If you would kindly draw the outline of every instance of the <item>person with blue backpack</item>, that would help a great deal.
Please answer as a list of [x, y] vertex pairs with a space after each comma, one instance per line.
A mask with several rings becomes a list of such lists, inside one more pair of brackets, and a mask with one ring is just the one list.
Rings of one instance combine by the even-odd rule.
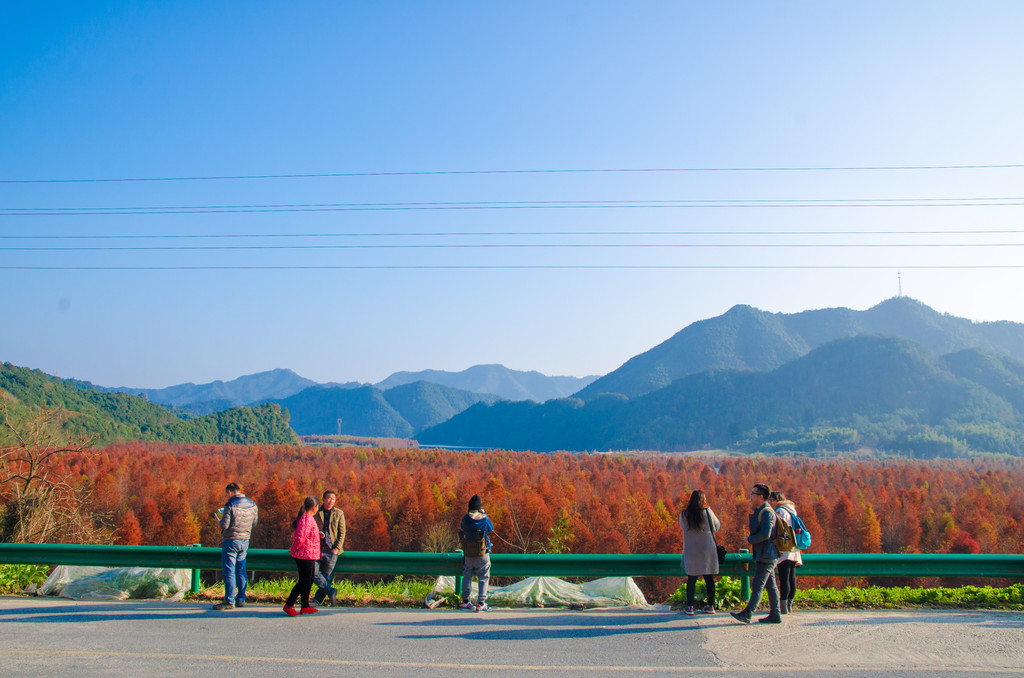
[[[464, 555], [463, 562], [463, 576], [460, 609], [482, 612], [490, 611], [490, 607], [486, 604], [488, 583], [490, 574], [490, 561], [491, 541], [489, 536], [494, 530], [494, 526], [482, 506], [482, 501], [479, 495], [473, 495], [468, 504], [469, 511], [464, 515], [460, 523], [459, 534], [460, 544]], [[475, 605], [471, 601], [472, 577], [476, 575], [478, 582], [478, 593]]]
[[791, 613], [796, 591], [795, 569], [803, 564], [800, 550], [802, 542], [807, 544], [803, 548], [810, 546], [810, 535], [802, 521], [799, 517], [794, 503], [786, 498], [783, 492], [776, 490], [770, 493], [769, 500], [774, 508], [777, 518], [793, 528], [796, 548], [782, 553], [775, 570], [780, 592], [780, 610], [782, 614]]

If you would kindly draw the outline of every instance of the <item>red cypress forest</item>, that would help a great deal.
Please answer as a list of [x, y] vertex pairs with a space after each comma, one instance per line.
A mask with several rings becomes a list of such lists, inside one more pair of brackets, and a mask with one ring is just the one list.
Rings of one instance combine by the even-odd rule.
[[261, 548], [288, 547], [291, 522], [305, 496], [335, 489], [349, 526], [346, 550], [433, 551], [455, 548], [455, 527], [471, 495], [479, 493], [496, 527], [495, 552], [674, 553], [681, 550], [682, 534], [676, 523], [692, 489], [704, 489], [723, 524], [719, 539], [732, 550], [745, 547], [749, 486], [759, 481], [784, 491], [795, 502], [815, 540], [811, 552], [911, 552], [1024, 553], [1024, 463], [1018, 460], [866, 461], [763, 457], [541, 453], [501, 451], [469, 452], [415, 449], [320, 448], [288, 446], [223, 446], [130, 442], [62, 455], [50, 473], [63, 477], [69, 489], [64, 501], [74, 503], [88, 529], [77, 531], [79, 540], [172, 545], [219, 545], [219, 531], [211, 514], [223, 501], [223, 485], [235, 479], [260, 506], [260, 521], [250, 545]]

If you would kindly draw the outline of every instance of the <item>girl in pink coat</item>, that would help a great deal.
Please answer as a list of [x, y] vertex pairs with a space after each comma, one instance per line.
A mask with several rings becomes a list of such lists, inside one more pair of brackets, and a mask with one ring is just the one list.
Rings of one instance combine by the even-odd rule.
[[[316, 565], [320, 557], [320, 533], [313, 516], [318, 506], [317, 499], [311, 496], [306, 498], [296, 520], [292, 523], [294, 530], [290, 552], [296, 563], [298, 571], [298, 581], [292, 589], [283, 608], [285, 613], [291, 616], [315, 613], [319, 611], [309, 605], [309, 596], [314, 577]], [[301, 609], [297, 612], [294, 607], [297, 598], [301, 598]]]

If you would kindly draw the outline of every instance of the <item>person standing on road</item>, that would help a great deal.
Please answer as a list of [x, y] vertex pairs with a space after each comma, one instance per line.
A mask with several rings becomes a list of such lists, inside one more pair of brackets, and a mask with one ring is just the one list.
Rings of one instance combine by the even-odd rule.
[[[460, 609], [487, 611], [491, 608], [486, 605], [488, 583], [490, 570], [490, 560], [491, 542], [488, 534], [494, 531], [494, 526], [482, 507], [482, 501], [479, 495], [473, 495], [468, 504], [469, 512], [462, 517], [459, 532], [460, 542], [464, 556], [463, 574]], [[478, 577], [478, 593], [476, 605], [470, 602], [473, 575]]]
[[709, 507], [706, 495], [702, 490], [694, 490], [691, 494], [687, 507], [681, 515], [679, 521], [684, 534], [683, 555], [683, 566], [688, 576], [686, 587], [687, 600], [685, 614], [694, 615], [696, 583], [699, 577], [703, 577], [706, 590], [706, 600], [701, 612], [715, 615], [715, 600], [716, 596], [714, 575], [719, 574], [719, 566], [716, 540], [714, 535], [720, 528], [720, 521]]
[[[315, 497], [310, 496], [305, 499], [296, 519], [292, 524], [294, 531], [290, 552], [296, 563], [299, 579], [290, 592], [283, 609], [287, 615], [310, 614], [318, 612], [317, 608], [310, 606], [309, 596], [317, 563], [320, 558], [320, 532], [313, 516], [317, 509], [318, 503]], [[301, 609], [297, 612], [294, 607], [297, 597], [301, 601]]]
[[767, 585], [770, 607], [769, 615], [758, 620], [762, 623], [781, 623], [779, 591], [772, 573], [780, 555], [773, 541], [777, 519], [775, 512], [767, 501], [770, 495], [770, 489], [766, 484], [758, 483], [753, 486], [751, 493], [752, 512], [749, 517], [749, 527], [750, 535], [746, 538], [752, 547], [755, 569], [752, 581], [750, 598], [742, 611], [729, 613], [739, 622], [748, 624], [761, 599], [763, 592]]
[[317, 604], [322, 604], [325, 596], [329, 596], [329, 602], [333, 607], [337, 602], [337, 588], [333, 586], [333, 578], [338, 556], [342, 553], [346, 532], [345, 516], [342, 510], [336, 507], [337, 497], [335, 492], [328, 490], [323, 493], [320, 509], [315, 513], [314, 517], [320, 533], [320, 546], [321, 554], [313, 577], [318, 589], [314, 597]]
[[[795, 549], [781, 553], [781, 557], [776, 566], [776, 574], [780, 591], [780, 610], [783, 615], [791, 612], [796, 590], [795, 568], [802, 566], [802, 559], [800, 551]], [[777, 518], [792, 527], [797, 511], [793, 502], [787, 499], [781, 491], [776, 490], [771, 492], [769, 498], [774, 508]]]
[[254, 501], [244, 495], [238, 483], [230, 482], [225, 489], [227, 500], [224, 507], [216, 513], [222, 533], [222, 571], [225, 588], [225, 596], [223, 601], [213, 606], [214, 610], [227, 610], [245, 606], [247, 586], [246, 557], [252, 528], [258, 523], [258, 508]]

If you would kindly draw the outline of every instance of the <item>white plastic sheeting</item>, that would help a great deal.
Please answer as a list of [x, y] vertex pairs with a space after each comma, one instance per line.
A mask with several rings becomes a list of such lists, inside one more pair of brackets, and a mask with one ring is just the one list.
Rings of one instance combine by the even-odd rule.
[[[531, 577], [504, 587], [488, 587], [488, 604], [495, 606], [522, 607], [564, 607], [581, 608], [647, 606], [647, 602], [643, 594], [630, 577], [608, 577], [580, 584], [571, 583], [555, 577]], [[427, 601], [428, 606], [441, 596], [454, 591], [455, 577], [439, 577]], [[475, 601], [477, 585], [474, 581], [471, 591]]]
[[191, 586], [191, 571], [184, 569], [129, 567], [121, 568], [112, 568], [85, 566], [58, 566], [37, 590], [37, 595], [50, 595], [79, 600], [167, 599], [176, 601], [181, 599]]

